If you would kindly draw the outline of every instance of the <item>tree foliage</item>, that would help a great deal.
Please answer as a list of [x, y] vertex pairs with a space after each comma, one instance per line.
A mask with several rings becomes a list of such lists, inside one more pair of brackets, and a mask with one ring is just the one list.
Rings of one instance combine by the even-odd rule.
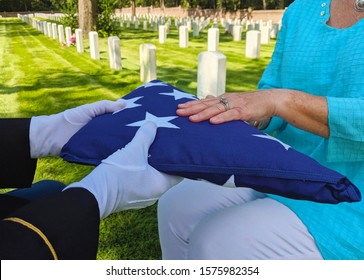
[[68, 26], [72, 28], [72, 30], [73, 30], [78, 27], [78, 15], [77, 17], [78, 9], [78, 0], [51, 0], [52, 5], [54, 6], [56, 10], [61, 12], [65, 15], [64, 16], [61, 20], [61, 22], [64, 26]]
[[101, 37], [106, 37], [112, 35], [116, 35], [120, 28], [120, 24], [114, 16], [114, 10], [119, 7], [118, 4], [119, 0], [98, 0], [97, 13], [97, 20], [96, 29]]

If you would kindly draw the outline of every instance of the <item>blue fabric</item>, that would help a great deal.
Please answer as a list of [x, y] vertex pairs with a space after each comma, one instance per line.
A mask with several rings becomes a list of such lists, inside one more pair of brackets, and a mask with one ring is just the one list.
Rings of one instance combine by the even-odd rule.
[[[286, 10], [276, 44], [275, 50], [271, 62], [265, 71], [259, 85], [260, 89], [275, 88], [288, 88], [326, 97], [328, 103], [330, 135], [328, 139], [303, 131], [281, 121], [279, 126], [268, 128], [267, 132], [277, 128], [274, 136], [301, 152], [315, 159], [326, 167], [333, 169], [345, 175], [363, 192], [364, 188], [364, 82], [362, 74], [364, 70], [364, 20], [360, 20], [353, 26], [346, 28], [333, 28], [326, 24], [330, 16], [330, 0], [295, 0]], [[354, 203], [342, 203], [338, 205], [319, 204], [306, 201], [300, 201], [274, 196], [274, 198], [283, 203], [298, 215], [313, 236], [321, 252], [325, 259], [364, 259], [364, 202]], [[276, 121], [273, 125], [280, 122]]]
[[342, 175], [321, 165], [314, 160], [300, 153], [274, 138], [241, 121], [236, 121], [214, 126], [208, 122], [194, 123], [190, 122], [187, 117], [178, 117], [175, 112], [178, 104], [197, 98], [193, 95], [189, 94], [163, 82], [156, 80], [139, 87], [123, 98], [127, 101], [127, 108], [116, 113], [100, 116], [94, 119], [77, 133], [62, 149], [61, 155], [66, 161], [95, 165], [118, 149], [125, 146], [133, 137], [141, 125], [147, 120], [155, 121], [158, 126], [158, 132], [155, 140], [150, 149], [149, 163], [160, 171], [192, 179], [204, 179], [214, 183], [222, 185], [234, 174], [236, 187], [251, 187], [260, 191], [299, 199], [330, 203], [338, 203], [344, 201], [352, 202], [361, 200], [360, 193], [353, 184]]
[[26, 199], [30, 201], [34, 201], [48, 197], [56, 194], [62, 192], [62, 190], [67, 186], [63, 183], [58, 181], [52, 180], [42, 180], [35, 183], [29, 188], [21, 188], [10, 191], [4, 194], [16, 197]]

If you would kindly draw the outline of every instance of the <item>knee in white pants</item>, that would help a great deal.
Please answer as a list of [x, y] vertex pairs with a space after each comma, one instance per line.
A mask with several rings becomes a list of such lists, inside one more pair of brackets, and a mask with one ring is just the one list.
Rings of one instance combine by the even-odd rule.
[[255, 200], [245, 205], [240, 205], [228, 208], [209, 216], [201, 221], [190, 236], [190, 242], [188, 252], [188, 259], [323, 259], [312, 237], [302, 223], [294, 213], [283, 205], [269, 198]]

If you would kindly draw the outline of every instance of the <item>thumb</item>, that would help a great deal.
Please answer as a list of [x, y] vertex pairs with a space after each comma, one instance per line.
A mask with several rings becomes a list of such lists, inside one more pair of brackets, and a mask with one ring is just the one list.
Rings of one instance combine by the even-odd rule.
[[155, 138], [157, 132], [157, 128], [158, 128], [156, 123], [149, 121], [148, 121], [139, 128], [136, 134], [133, 139], [130, 143], [132, 145], [139, 145], [139, 143], [144, 144], [144, 148], [145, 148], [149, 149]]
[[115, 101], [105, 100], [99, 101], [89, 105], [88, 110], [89, 108], [88, 115], [92, 118], [106, 113], [110, 113], [124, 109], [126, 106], [126, 101], [122, 99], [120, 99]]
[[111, 164], [124, 168], [129, 169], [145, 169], [148, 164], [148, 154], [149, 148], [152, 144], [155, 138], [157, 131], [157, 125], [152, 122], [147, 122], [141, 126], [130, 143], [127, 144], [123, 149], [119, 150], [110, 156], [106, 159], [101, 162]]
[[104, 100], [100, 101], [89, 104], [82, 105], [75, 108], [69, 109], [64, 112], [64, 116], [69, 123], [76, 125], [83, 125], [95, 117], [106, 113], [110, 113], [121, 110], [126, 107], [126, 100], [120, 99], [116, 101]]

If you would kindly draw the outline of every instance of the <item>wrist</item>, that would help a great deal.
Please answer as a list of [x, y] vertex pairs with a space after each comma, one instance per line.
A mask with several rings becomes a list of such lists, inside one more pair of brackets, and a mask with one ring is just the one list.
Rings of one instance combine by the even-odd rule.
[[58, 143], [57, 130], [59, 130], [60, 123], [62, 118], [59, 114], [47, 116], [48, 115], [40, 116], [36, 116], [31, 118], [29, 133], [30, 152], [31, 158], [39, 158], [49, 156], [54, 156], [58, 155], [62, 147], [60, 147]]
[[258, 123], [255, 127], [260, 130], [265, 130], [269, 125], [271, 121], [272, 117], [268, 118], [267, 118], [259, 122]]

